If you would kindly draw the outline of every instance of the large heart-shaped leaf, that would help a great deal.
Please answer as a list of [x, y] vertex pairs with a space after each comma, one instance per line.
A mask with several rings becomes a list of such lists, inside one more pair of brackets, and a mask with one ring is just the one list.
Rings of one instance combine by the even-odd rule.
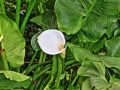
[[81, 41], [85, 41], [83, 42], [90, 41], [97, 41], [105, 32], [108, 25], [109, 24], [118, 20], [119, 14], [118, 16], [119, 11], [118, 8], [120, 1], [118, 0], [113, 1], [111, 0], [56, 0], [55, 7], [55, 14], [56, 12], [58, 26], [60, 30], [68, 34], [74, 34], [78, 32], [79, 30], [78, 36], [80, 40]]
[[3, 39], [1, 43], [1, 48], [4, 49], [5, 49], [6, 55], [6, 57], [10, 64], [13, 68], [18, 67], [19, 67], [24, 64], [25, 48], [25, 41], [20, 31], [19, 30], [19, 29], [16, 23], [9, 19], [5, 14], [1, 13], [0, 14], [0, 36], [3, 36]]
[[80, 3], [76, 0], [56, 0], [55, 5], [55, 12], [57, 16], [57, 20], [59, 21], [57, 21], [59, 29], [64, 32], [68, 34], [73, 34], [79, 31], [80, 29], [83, 18], [81, 17], [85, 16], [85, 13], [82, 11]]

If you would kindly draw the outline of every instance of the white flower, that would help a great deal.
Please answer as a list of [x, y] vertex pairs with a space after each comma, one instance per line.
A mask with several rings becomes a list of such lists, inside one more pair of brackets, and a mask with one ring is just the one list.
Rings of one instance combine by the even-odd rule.
[[41, 33], [37, 38], [38, 38], [38, 43], [42, 50], [46, 53], [52, 55], [59, 54], [63, 52], [64, 53], [66, 48], [64, 48], [65, 43], [65, 39], [63, 33], [61, 31], [54, 29], [48, 29], [50, 30], [46, 30]]

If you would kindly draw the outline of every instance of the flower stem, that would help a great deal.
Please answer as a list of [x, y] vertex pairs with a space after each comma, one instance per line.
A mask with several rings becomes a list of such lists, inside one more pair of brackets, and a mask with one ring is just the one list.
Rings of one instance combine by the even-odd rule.
[[19, 27], [20, 15], [20, 10], [21, 4], [21, 0], [17, 0], [16, 5], [16, 14], [15, 21]]
[[51, 75], [50, 79], [48, 83], [45, 87], [44, 90], [47, 90], [53, 81], [56, 76], [57, 72], [57, 67], [58, 63], [57, 56], [55, 54], [52, 59], [53, 61], [52, 69], [51, 74]]
[[[46, 54], [42, 51], [41, 50], [40, 54], [39, 58], [40, 56], [38, 63], [39, 64], [43, 62], [44, 60], [45, 62]], [[33, 76], [33, 81], [34, 79], [38, 84], [37, 80], [35, 80], [36, 74], [37, 76], [37, 73], [42, 69], [39, 67], [37, 68], [36, 69]], [[34, 89], [35, 87], [35, 85], [31, 85], [30, 90], [31, 88]]]
[[43, 90], [44, 85], [48, 83], [47, 82], [49, 81], [50, 78], [50, 74], [41, 85], [39, 90]]
[[65, 63], [63, 58], [61, 58], [62, 66], [62, 73], [64, 73], [64, 71]]
[[21, 33], [24, 34], [26, 24], [29, 17], [31, 13], [33, 8], [36, 3], [37, 0], [31, 0], [29, 4], [31, 4], [31, 5], [28, 9], [24, 19], [20, 28]]
[[38, 53], [38, 51], [36, 51], [32, 57], [32, 59], [31, 59], [29, 64], [26, 70], [25, 74], [27, 75], [31, 65], [32, 65], [33, 62]]
[[78, 60], [72, 59], [74, 60], [70, 60], [65, 63], [65, 67], [71, 65], [78, 62], [76, 61]]
[[76, 81], [79, 75], [77, 74], [73, 80], [71, 84], [71, 85], [75, 85], [74, 84]]
[[38, 7], [39, 9], [40, 14], [42, 14], [44, 12], [43, 5], [41, 2]]
[[[62, 73], [63, 69], [63, 63], [60, 56], [58, 54], [58, 65], [57, 63], [58, 67], [57, 66], [58, 70], [57, 75], [55, 82], [55, 86], [57, 89], [60, 85], [60, 77]], [[61, 68], [62, 68], [62, 69], [61, 70]]]
[[8, 62], [6, 56], [5, 50], [3, 48], [1, 54], [1, 55], [4, 67], [5, 70], [9, 70]]
[[[65, 70], [64, 71], [65, 65], [65, 61], [64, 60], [66, 59], [62, 58], [61, 57], [62, 67], [62, 74], [64, 74]], [[64, 86], [64, 78], [62, 81], [62, 85]]]
[[[43, 68], [42, 68], [40, 72], [35, 74], [34, 75], [32, 79], [35, 83], [37, 79], [46, 72], [52, 68], [52, 66], [53, 65], [49, 64], [47, 65]], [[34, 90], [36, 84], [32, 84], [29, 88], [29, 90]]]
[[31, 69], [29, 69], [28, 74], [32, 71], [38, 68], [39, 67], [49, 64], [53, 63], [51, 62], [53, 61], [45, 61], [47, 62], [40, 63], [36, 65], [31, 66]]
[[4, 1], [2, 0], [0, 0], [1, 7], [2, 9], [2, 13], [3, 11], [6, 15], [4, 4]]
[[[44, 59], [45, 61], [46, 55], [43, 51], [40, 51], [40, 55], [39, 58], [40, 56], [38, 63], [38, 64], [43, 63]], [[39, 72], [40, 68], [39, 66], [35, 71], [35, 73]], [[44, 58], [44, 56], [45, 56], [45, 57]]]

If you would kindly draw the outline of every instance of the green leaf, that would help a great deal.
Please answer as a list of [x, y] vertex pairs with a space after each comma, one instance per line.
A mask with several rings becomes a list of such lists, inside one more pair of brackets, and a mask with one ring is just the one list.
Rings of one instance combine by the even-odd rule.
[[53, 65], [49, 64], [47, 65], [39, 72], [35, 73], [35, 74], [33, 78], [35, 80], [42, 75], [47, 71], [53, 67], [51, 66]]
[[[52, 90], [64, 90], [64, 86], [60, 86], [59, 88], [55, 89]], [[51, 89], [50, 88], [50, 90], [51, 90]]]
[[119, 83], [120, 85], [119, 79], [113, 78], [115, 79], [110, 80], [110, 82], [108, 81], [107, 80], [105, 76], [105, 66], [100, 62], [96, 62], [92, 61], [94, 62], [89, 61], [85, 61], [84, 63], [83, 61], [82, 67], [81, 65], [77, 72], [79, 75], [86, 76], [90, 77], [89, 81], [87, 78], [83, 83], [82, 86], [82, 90], [87, 90], [88, 87], [89, 89], [88, 90], [90, 89], [91, 90], [90, 87], [92, 88], [93, 87], [98, 90], [110, 90], [108, 89], [113, 90], [120, 90], [117, 88], [120, 88], [120, 87]]
[[119, 68], [120, 64], [120, 57], [116, 57], [104, 56], [98, 56], [94, 54], [93, 54], [89, 51], [85, 49], [80, 47], [80, 46], [69, 43], [67, 43], [67, 45], [70, 49], [74, 56], [77, 61], [81, 63], [85, 61], [86, 60], [95, 61], [99, 61], [103, 62], [103, 63], [106, 67], [111, 68], [112, 67], [120, 70]]
[[55, 5], [55, 14], [56, 12], [58, 26], [60, 30], [68, 34], [74, 34], [80, 30], [82, 21], [83, 20], [82, 18], [84, 15], [84, 13], [79, 11], [82, 11], [80, 5], [81, 4], [76, 1], [78, 0], [56, 0]]
[[[90, 79], [89, 84], [88, 86], [88, 81], [85, 83], [81, 85], [85, 85], [84, 87], [82, 86], [82, 90], [86, 90], [85, 89], [87, 90], [87, 87], [91, 86], [89, 87], [93, 88], [93, 86], [95, 90], [114, 90], [113, 88], [117, 89], [115, 90], [119, 90], [118, 87], [119, 89], [119, 82], [116, 82], [119, 80], [115, 81], [111, 81], [110, 79], [110, 82], [106, 80], [108, 80], [107, 78], [110, 76], [106, 77], [106, 71], [107, 68], [113, 69], [119, 71], [120, 71], [120, 57], [116, 57], [104, 56], [98, 56], [94, 54], [93, 54], [89, 51], [85, 49], [80, 47], [80, 46], [69, 43], [65, 44], [69, 47], [74, 56], [77, 61], [81, 62], [81, 66], [79, 68], [77, 72], [78, 74], [84, 77], [89, 77]], [[106, 70], [105, 68], [106, 67], [107, 67]], [[114, 83], [115, 85], [112, 84]], [[117, 84], [118, 86], [116, 86]]]
[[3, 36], [3, 39], [1, 43], [1, 48], [4, 49], [5, 49], [7, 59], [12, 67], [15, 68], [15, 67], [19, 67], [24, 64], [25, 48], [25, 41], [20, 31], [19, 30], [19, 29], [16, 23], [9, 19], [5, 14], [1, 13], [0, 14], [0, 36]]
[[12, 71], [1, 71], [0, 69], [0, 73], [2, 73], [6, 76], [4, 77], [11, 79], [9, 80], [14, 80], [18, 82], [21, 82], [26, 80], [30, 78], [30, 77], [16, 72]]
[[[64, 32], [68, 34], [73, 34], [77, 33], [78, 35], [80, 41], [85, 41], [83, 42], [91, 41], [93, 42], [98, 40], [106, 31], [107, 25], [118, 20], [119, 16], [119, 8], [118, 10], [119, 5], [119, 1], [113, 1], [115, 2], [108, 0], [110, 1], [98, 0], [65, 0], [56, 0], [55, 5], [55, 14], [56, 12], [58, 26], [61, 31]], [[80, 32], [78, 33], [76, 32]]]
[[114, 33], [114, 37], [120, 36], [120, 27], [116, 29]]
[[111, 86], [108, 90], [119, 90], [120, 88], [120, 79], [115, 78], [110, 82]]
[[117, 38], [112, 38], [112, 39], [105, 42], [106, 51], [106, 55], [110, 56], [114, 56], [119, 57], [120, 55], [120, 37], [115, 37]]
[[[107, 90], [105, 89], [111, 86], [109, 85], [107, 80], [105, 76], [105, 68], [104, 64], [103, 64], [100, 62], [89, 61], [85, 61], [84, 63], [83, 61], [82, 67], [81, 65], [77, 72], [79, 75], [86, 76], [90, 77], [90, 84], [88, 86], [88, 84], [87, 85], [87, 87], [89, 86], [90, 87], [90, 86], [94, 87], [94, 85], [96, 89], [99, 90]], [[86, 87], [85, 87], [82, 89], [85, 90], [83, 89], [86, 88]], [[89, 83], [87, 82], [89, 81], [85, 82], [87, 83]], [[85, 83], [84, 82], [85, 85], [86, 85]]]
[[[16, 90], [14, 89], [19, 90], [20, 88], [26, 88], [27, 89], [31, 83], [31, 79], [27, 79], [21, 82], [19, 82], [12, 80], [6, 79], [4, 75], [2, 74], [0, 74], [0, 90], [14, 90], [12, 89]], [[24, 89], [22, 89], [22, 90], [23, 90]]]
[[69, 85], [69, 86], [67, 90], [75, 90], [75, 89], [73, 85]]
[[90, 51], [94, 53], [98, 53], [102, 50], [100, 49], [103, 49], [105, 44], [106, 38], [103, 37], [101, 38], [96, 42], [86, 42], [85, 44], [85, 48]]
[[32, 48], [36, 51], [40, 50], [40, 46], [38, 45], [37, 38], [40, 34], [40, 32], [37, 33], [33, 36], [31, 40], [31, 44]]
[[[114, 34], [114, 33], [119, 26], [119, 23], [117, 22], [113, 23], [112, 22], [109, 26], [108, 24], [108, 29], [106, 31], [107, 36], [110, 38], [115, 35]], [[117, 33], [117, 32], [116, 31], [116, 33]]]
[[90, 79], [89, 78], [87, 79], [82, 83], [82, 87], [81, 90], [92, 90], [90, 83]]
[[[93, 88], [95, 85], [95, 89], [100, 90], [108, 90], [108, 89], [111, 85], [111, 84], [102, 78], [100, 77], [92, 77], [91, 79], [90, 77], [91, 85]], [[113, 88], [113, 90], [114, 90], [114, 89]]]
[[120, 57], [113, 57], [105, 56], [101, 56], [100, 58], [104, 65], [109, 68], [113, 68], [112, 67], [120, 70]]
[[61, 74], [60, 76], [60, 80], [64, 79], [65, 75], [66, 74]]
[[55, 13], [51, 12], [52, 11], [48, 11], [46, 12], [45, 12], [42, 14], [38, 16], [32, 18], [30, 21], [35, 23], [40, 26], [42, 26], [43, 30], [50, 29], [57, 28], [56, 17], [55, 18]]
[[105, 79], [104, 74], [105, 76], [105, 69], [104, 65], [100, 62], [96, 62], [86, 61], [82, 63], [82, 67], [81, 65], [77, 72], [79, 75], [93, 77], [101, 77]]
[[82, 63], [84, 60], [88, 58], [88, 59], [93, 60], [100, 61], [100, 59], [97, 55], [93, 54], [89, 51], [85, 49], [80, 47], [80, 46], [69, 43], [66, 43], [66, 46], [68, 46], [73, 54], [75, 58], [77, 61]]
[[120, 79], [114, 78], [115, 79], [110, 82], [107, 82], [102, 79], [103, 78], [97, 77], [93, 77], [89, 80], [91, 81], [91, 85], [96, 87], [95, 88], [95, 89], [100, 90], [119, 90], [120, 88]]

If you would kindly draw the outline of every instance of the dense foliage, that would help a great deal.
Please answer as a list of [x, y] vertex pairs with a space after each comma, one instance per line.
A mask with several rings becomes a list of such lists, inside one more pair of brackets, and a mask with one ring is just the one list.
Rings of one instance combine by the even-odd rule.
[[[18, 90], [16, 89], [25, 90], [119, 90], [120, 86], [120, 19], [119, 21], [120, 15], [120, 0], [0, 0], [0, 90]], [[60, 31], [64, 34], [66, 42], [65, 43], [66, 50], [64, 54], [66, 56], [61, 58], [61, 54], [54, 55], [50, 55], [44, 52], [38, 44], [38, 36], [44, 31], [50, 29], [56, 29]]]

